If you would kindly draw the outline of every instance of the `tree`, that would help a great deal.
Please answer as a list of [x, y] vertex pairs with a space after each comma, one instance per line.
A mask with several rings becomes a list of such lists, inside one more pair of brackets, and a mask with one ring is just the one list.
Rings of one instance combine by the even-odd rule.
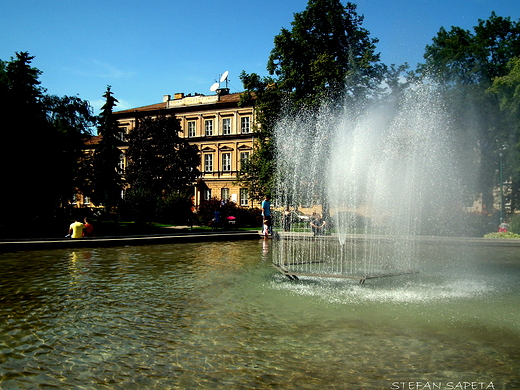
[[273, 191], [275, 164], [275, 151], [272, 137], [274, 127], [281, 115], [306, 110], [312, 115], [317, 113], [325, 100], [331, 105], [342, 105], [344, 96], [357, 101], [377, 90], [386, 67], [378, 63], [380, 55], [375, 53], [375, 45], [378, 40], [369, 37], [369, 32], [361, 26], [364, 18], [356, 13], [356, 4], [348, 3], [344, 7], [339, 0], [309, 0], [305, 11], [295, 14], [291, 31], [284, 28], [274, 39], [274, 45], [267, 63], [267, 70], [272, 77], [261, 78], [255, 74], [248, 75], [243, 71], [240, 77], [246, 90], [243, 96], [245, 101], [254, 102], [257, 115], [256, 119], [259, 129], [257, 133], [258, 139], [251, 157], [238, 174], [238, 182], [247, 187], [252, 198], [258, 200]]
[[84, 152], [84, 142], [85, 138], [91, 136], [91, 128], [95, 123], [95, 119], [89, 102], [76, 97], [66, 96], [62, 97], [45, 95], [42, 100], [45, 107], [48, 121], [55, 129], [55, 136], [53, 142], [53, 146], [56, 152], [54, 155], [56, 162], [55, 173], [60, 179], [55, 188], [56, 196], [62, 207], [68, 204], [76, 190], [85, 192], [86, 173], [82, 164]]
[[200, 163], [200, 157], [198, 148], [179, 136], [181, 129], [178, 119], [173, 116], [160, 115], [154, 118], [148, 117], [138, 119], [136, 127], [129, 135], [127, 179], [130, 186], [129, 196], [139, 200], [141, 207], [134, 206], [134, 214], [141, 221], [154, 217], [156, 208], [161, 207], [161, 215], [171, 214], [170, 220], [174, 221], [176, 216], [167, 209], [181, 205], [183, 209], [179, 209], [177, 214], [183, 214], [183, 220], [191, 209], [191, 202], [184, 202], [188, 197], [188, 189], [195, 180], [201, 175], [197, 168]]
[[0, 224], [4, 223], [11, 227], [39, 218], [48, 220], [58, 215], [71, 198], [76, 186], [76, 179], [79, 171], [77, 163], [83, 146], [83, 138], [88, 134], [94, 120], [89, 103], [76, 97], [61, 97], [47, 95], [45, 89], [40, 86], [39, 76], [43, 72], [31, 66], [34, 57], [25, 52], [20, 52], [8, 62], [0, 61], [0, 112], [10, 125], [2, 127], [4, 131], [2, 135], [4, 150], [0, 155], [0, 166], [3, 189], [0, 193], [0, 202], [4, 206], [0, 212]]
[[114, 97], [110, 86], [107, 86], [107, 90], [103, 96], [106, 101], [102, 108], [98, 120], [98, 133], [102, 138], [95, 151], [93, 160], [94, 176], [92, 195], [93, 200], [98, 204], [104, 205], [109, 213], [118, 204], [121, 199], [121, 193], [123, 186], [123, 181], [119, 167], [122, 155], [122, 153], [119, 148], [123, 143], [121, 139], [121, 131], [116, 120], [112, 115], [113, 109], [118, 101]]
[[54, 191], [59, 179], [55, 175], [55, 159], [56, 151], [53, 144], [55, 134], [46, 119], [45, 107], [42, 101], [44, 89], [40, 87], [39, 76], [42, 72], [30, 65], [34, 58], [26, 52], [20, 52], [7, 63], [3, 62], [0, 80], [0, 109], [6, 125], [2, 126], [2, 144], [4, 149], [0, 155], [0, 166], [2, 181], [2, 191], [0, 191], [0, 202], [3, 206], [1, 212], [0, 220], [10, 224], [20, 221], [32, 219], [37, 216], [44, 217], [52, 216], [55, 206]]
[[258, 137], [253, 146], [253, 152], [247, 161], [241, 161], [241, 168], [237, 175], [237, 182], [248, 188], [248, 194], [250, 198], [259, 201], [263, 199], [266, 194], [272, 194], [274, 183], [274, 178], [273, 173], [276, 168], [275, 152], [272, 137], [275, 125], [279, 117], [282, 103], [283, 94], [279, 91], [278, 86], [273, 78], [269, 77], [262, 78], [254, 73], [249, 75], [242, 71], [240, 77], [245, 88], [246, 92], [241, 95], [241, 100], [238, 105], [249, 104], [255, 104], [255, 122], [260, 125], [260, 130], [255, 126], [255, 135]]
[[507, 134], [509, 130], [505, 124], [499, 109], [499, 102], [495, 94], [487, 93], [495, 77], [505, 76], [507, 69], [507, 62], [520, 54], [520, 23], [498, 16], [493, 12], [488, 20], [479, 20], [473, 32], [453, 26], [449, 32], [441, 28], [431, 45], [427, 45], [424, 57], [427, 61], [418, 67], [418, 73], [425, 77], [431, 77], [445, 86], [447, 95], [454, 103], [452, 107], [458, 120], [458, 127], [461, 133], [476, 140], [474, 146], [478, 153], [473, 159], [478, 162], [479, 176], [476, 192], [482, 194], [483, 203], [488, 206], [493, 204], [493, 189], [497, 184], [498, 159], [499, 153], [508, 153], [510, 148], [506, 140], [510, 138]]
[[520, 203], [520, 57], [514, 57], [509, 63], [508, 67], [509, 71], [506, 75], [495, 78], [489, 92], [496, 94], [499, 101], [500, 110], [504, 117], [505, 125], [509, 130], [507, 139], [503, 139], [501, 143], [511, 145], [509, 152], [506, 157], [505, 170], [505, 175], [511, 178], [511, 194], [508, 196], [511, 203], [511, 211], [518, 210]]
[[128, 135], [129, 145], [127, 156], [129, 162], [127, 172], [128, 181], [131, 187], [147, 188], [159, 195], [186, 190], [201, 174], [197, 168], [200, 163], [200, 157], [197, 147], [189, 144], [186, 140], [180, 137], [181, 128], [178, 119], [173, 116], [160, 115], [154, 118], [146, 117], [138, 120], [136, 128]]
[[361, 27], [364, 17], [357, 14], [355, 4], [348, 2], [344, 7], [339, 0], [309, 0], [306, 10], [300, 13], [295, 13], [291, 31], [283, 28], [273, 41], [275, 45], [268, 60], [267, 68], [270, 74], [278, 76], [279, 90], [290, 94], [291, 98], [298, 106], [320, 104], [325, 97], [334, 100], [344, 94], [346, 88], [348, 93], [357, 98], [365, 95], [367, 89], [374, 85], [372, 81], [380, 76], [381, 69], [377, 64], [379, 57], [375, 52], [375, 44], [379, 41], [369, 37], [369, 32]]

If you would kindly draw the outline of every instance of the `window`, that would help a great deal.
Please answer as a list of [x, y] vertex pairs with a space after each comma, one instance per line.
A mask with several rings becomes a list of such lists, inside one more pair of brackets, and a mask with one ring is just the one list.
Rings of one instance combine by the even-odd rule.
[[196, 122], [194, 121], [189, 121], [188, 124], [188, 137], [191, 138], [196, 136]]
[[204, 157], [204, 172], [212, 172], [213, 170], [213, 155], [211, 154], [205, 154]]
[[207, 188], [209, 189], [205, 189], [204, 192], [203, 196], [204, 200], [209, 201], [207, 200], [211, 200], [211, 189]]
[[120, 125], [119, 130], [119, 132], [117, 136], [117, 138], [121, 141], [126, 141], [127, 136], [128, 132], [128, 128], [126, 127], [121, 127]]
[[119, 160], [118, 163], [117, 171], [119, 174], [123, 174], [125, 171], [125, 159], [124, 154], [120, 154]]
[[240, 206], [248, 206], [248, 190], [245, 188], [241, 188], [240, 191]]
[[241, 152], [240, 155], [240, 159], [241, 169], [243, 165], [244, 164], [248, 161], [250, 153], [251, 152], [247, 151], [245, 152]]
[[222, 171], [231, 171], [231, 153], [223, 153], [222, 156]]
[[227, 135], [231, 134], [231, 118], [224, 118], [222, 122], [222, 133], [223, 135]]
[[210, 136], [213, 135], [213, 120], [205, 120], [205, 134], [206, 136]]
[[226, 201], [229, 200], [230, 195], [229, 194], [229, 188], [222, 188], [221, 191], [221, 200], [222, 200]]
[[242, 117], [241, 120], [241, 133], [250, 133], [250, 118], [248, 117]]

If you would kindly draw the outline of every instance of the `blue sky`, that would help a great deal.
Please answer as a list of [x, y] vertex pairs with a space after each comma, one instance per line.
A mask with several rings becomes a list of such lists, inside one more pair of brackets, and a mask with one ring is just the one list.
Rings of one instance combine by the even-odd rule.
[[[49, 94], [78, 96], [91, 102], [97, 113], [103, 102], [102, 96], [107, 85], [111, 85], [115, 96], [119, 101], [118, 110], [158, 103], [166, 93], [172, 95], [177, 92], [211, 94], [209, 88], [225, 70], [229, 72], [229, 86], [232, 92], [239, 92], [243, 89], [239, 77], [241, 70], [266, 76], [266, 64], [274, 39], [282, 27], [290, 29], [294, 13], [304, 11], [308, 0], [198, 0], [139, 0], [5, 0], [0, 3], [0, 59], [9, 60], [18, 51], [26, 51], [35, 57], [32, 64], [43, 72], [39, 79]], [[357, 0], [358, 13], [365, 16], [363, 27], [370, 31], [371, 37], [380, 39], [377, 49], [381, 54], [381, 61], [387, 64], [408, 62], [413, 68], [421, 61], [425, 48], [443, 25], [446, 29], [456, 26], [471, 30], [478, 23], [478, 19], [488, 19], [493, 10], [500, 16], [520, 20], [520, 0]]]

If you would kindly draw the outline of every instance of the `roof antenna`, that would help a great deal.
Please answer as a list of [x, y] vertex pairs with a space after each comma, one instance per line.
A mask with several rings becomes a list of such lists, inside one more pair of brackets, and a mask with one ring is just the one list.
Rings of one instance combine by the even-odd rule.
[[[210, 89], [211, 93], [216, 91], [218, 95], [226, 95], [229, 93], [228, 82], [228, 77], [229, 73], [230, 72], [226, 71], [221, 75], [220, 74], [219, 82], [215, 82], [215, 83], [211, 85]], [[220, 88], [220, 84], [224, 82], [226, 83], [226, 84], [225, 88]]]

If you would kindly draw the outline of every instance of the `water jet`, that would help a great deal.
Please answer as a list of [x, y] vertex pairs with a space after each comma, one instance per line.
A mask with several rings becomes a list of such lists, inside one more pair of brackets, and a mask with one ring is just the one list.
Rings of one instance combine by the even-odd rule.
[[318, 114], [301, 113], [282, 118], [275, 129], [275, 139], [277, 162], [276, 205], [287, 210], [306, 210], [310, 213], [322, 214], [327, 224], [327, 233], [316, 238], [308, 223], [295, 222], [279, 234], [280, 243], [274, 258], [274, 266], [286, 276], [314, 276], [357, 279], [362, 283], [368, 279], [416, 273], [418, 239], [429, 221], [435, 221], [433, 232], [445, 230], [455, 215], [452, 210], [462, 211], [459, 162], [454, 154], [455, 146], [450, 117], [444, 101], [434, 85], [419, 85], [408, 89], [398, 101], [391, 104], [357, 107], [346, 104], [340, 107], [325, 103]]

